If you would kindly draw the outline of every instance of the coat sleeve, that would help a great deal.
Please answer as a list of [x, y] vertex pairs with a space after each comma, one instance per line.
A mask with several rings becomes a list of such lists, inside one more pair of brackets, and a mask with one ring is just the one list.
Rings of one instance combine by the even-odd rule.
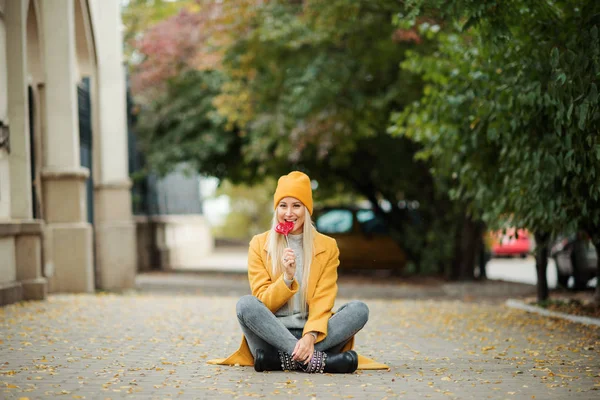
[[295, 279], [290, 287], [284, 282], [282, 273], [273, 281], [269, 272], [267, 262], [261, 255], [262, 247], [257, 237], [254, 237], [250, 243], [248, 255], [248, 273], [251, 290], [253, 295], [266, 305], [269, 310], [274, 313], [285, 304], [297, 293], [299, 286]]
[[317, 332], [317, 342], [324, 340], [327, 335], [327, 329], [329, 320], [332, 315], [332, 311], [338, 291], [337, 282], [337, 269], [339, 265], [339, 249], [334, 242], [334, 248], [318, 280], [313, 297], [309, 302], [309, 313], [307, 322], [304, 328], [303, 335], [311, 331]]

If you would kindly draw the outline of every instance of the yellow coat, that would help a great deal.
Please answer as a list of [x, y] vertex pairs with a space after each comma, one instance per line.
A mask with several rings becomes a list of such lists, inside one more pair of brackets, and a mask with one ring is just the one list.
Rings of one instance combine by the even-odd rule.
[[[318, 333], [316, 342], [320, 342], [326, 337], [329, 318], [333, 315], [332, 311], [337, 293], [337, 270], [339, 263], [339, 250], [334, 239], [314, 231], [314, 251], [308, 285], [307, 299], [309, 314], [304, 329], [304, 333], [313, 331]], [[254, 236], [250, 243], [248, 258], [248, 272], [252, 295], [256, 297], [261, 301], [274, 313], [282, 306], [288, 302], [299, 289], [299, 284], [295, 280], [289, 288], [283, 279], [283, 273], [273, 277], [271, 269], [267, 267], [267, 238], [270, 231]], [[243, 336], [240, 348], [226, 359], [217, 359], [208, 361], [209, 364], [251, 366], [255, 363], [247, 343]], [[359, 369], [389, 369], [386, 365], [359, 355]], [[354, 344], [354, 337], [345, 346], [342, 351], [352, 350]]]

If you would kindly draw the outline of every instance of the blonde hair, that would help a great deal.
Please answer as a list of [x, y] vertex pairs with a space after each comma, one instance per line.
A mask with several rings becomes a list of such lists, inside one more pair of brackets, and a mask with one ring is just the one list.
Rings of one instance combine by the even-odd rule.
[[[302, 313], [307, 313], [307, 298], [308, 284], [313, 254], [314, 228], [310, 214], [305, 206], [305, 217], [303, 227], [303, 264], [300, 301], [301, 300], [300, 308]], [[288, 246], [285, 236], [275, 232], [275, 228], [278, 223], [277, 216], [277, 210], [275, 210], [272, 222], [272, 226], [268, 238], [267, 251], [268, 249], [268, 262], [270, 257], [272, 272], [273, 277], [277, 277], [284, 273], [284, 267], [282, 261], [284, 249]]]

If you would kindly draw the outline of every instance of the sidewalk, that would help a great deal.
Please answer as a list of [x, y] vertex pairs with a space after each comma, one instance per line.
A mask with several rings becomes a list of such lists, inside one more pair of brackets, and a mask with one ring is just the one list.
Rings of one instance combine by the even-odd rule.
[[[396, 277], [376, 277], [349, 273], [341, 271], [338, 278], [338, 296], [350, 299], [356, 298], [363, 299], [422, 299], [459, 300], [467, 302], [489, 302], [502, 303], [508, 298], [522, 298], [535, 295], [536, 291], [535, 287], [530, 285], [511, 282], [498, 281], [448, 282], [437, 278], [419, 277], [404, 278]], [[173, 272], [154, 272], [139, 274], [136, 278], [136, 289], [145, 292], [159, 292], [187, 294], [199, 294], [219, 296], [224, 295], [238, 297], [250, 293], [247, 274], [246, 270], [240, 271], [222, 270], [218, 272], [212, 272], [208, 270], [181, 270]]]
[[[352, 272], [339, 270], [340, 280], [346, 284], [340, 286], [340, 296], [354, 298], [353, 293], [360, 293], [363, 298], [451, 298], [469, 301], [485, 299], [503, 301], [510, 296], [518, 298], [535, 295], [535, 286], [520, 283], [496, 280], [484, 282], [449, 282], [432, 278], [404, 278], [380, 276], [376, 277], [362, 275]], [[151, 272], [138, 275], [136, 282], [137, 288], [166, 291], [220, 294], [223, 289], [231, 294], [242, 295], [249, 292], [247, 281], [247, 246], [223, 246], [216, 248], [212, 254], [199, 260], [196, 265], [167, 272]], [[370, 285], [365, 286], [366, 281]]]
[[182, 268], [178, 271], [199, 272], [203, 271], [216, 272], [222, 272], [247, 273], [248, 247], [223, 246], [215, 248], [213, 253], [205, 257], [200, 258], [195, 266]]
[[[176, 280], [177, 285], [163, 284], [163, 288], [140, 284], [138, 291], [122, 295], [52, 295], [47, 302], [30, 302], [0, 308], [0, 398], [13, 399], [81, 398], [90, 399], [247, 399], [256, 398], [455, 399], [591, 399], [598, 398], [600, 386], [600, 328], [566, 322], [510, 309], [500, 302], [483, 301], [483, 294], [472, 293], [470, 286], [444, 288], [425, 281], [419, 286], [389, 282], [370, 282], [360, 277], [341, 278], [338, 306], [351, 298], [364, 298], [370, 309], [370, 322], [357, 336], [357, 351], [391, 366], [389, 371], [363, 371], [350, 375], [309, 375], [287, 372], [257, 373], [251, 368], [214, 366], [204, 363], [208, 359], [225, 356], [237, 348], [241, 336], [235, 316], [235, 305], [240, 293], [248, 289], [245, 274], [159, 274], [140, 276], [142, 282], [146, 279]], [[432, 297], [407, 297], [428, 291], [445, 294]]]

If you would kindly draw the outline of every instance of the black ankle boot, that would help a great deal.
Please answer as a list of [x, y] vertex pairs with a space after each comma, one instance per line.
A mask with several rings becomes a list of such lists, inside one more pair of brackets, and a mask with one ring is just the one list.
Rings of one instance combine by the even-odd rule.
[[353, 373], [358, 368], [358, 356], [356, 352], [352, 350], [341, 353], [324, 353], [319, 351], [315, 351], [310, 362], [306, 364], [300, 364], [300, 368], [305, 372], [310, 373]]
[[266, 352], [262, 349], [257, 349], [256, 354], [254, 361], [254, 367], [257, 372], [270, 371], [282, 371], [282, 363], [277, 351]]
[[328, 353], [326, 359], [324, 370], [323, 372], [328, 373], [352, 373], [357, 370], [358, 364], [358, 356], [356, 352], [352, 350], [336, 354], [332, 354]]
[[290, 371], [299, 369], [299, 365], [295, 360], [294, 362], [289, 354], [279, 351], [266, 351], [262, 349], [257, 349], [257, 353], [254, 362], [254, 367], [257, 372], [268, 371], [281, 371], [283, 370]]

